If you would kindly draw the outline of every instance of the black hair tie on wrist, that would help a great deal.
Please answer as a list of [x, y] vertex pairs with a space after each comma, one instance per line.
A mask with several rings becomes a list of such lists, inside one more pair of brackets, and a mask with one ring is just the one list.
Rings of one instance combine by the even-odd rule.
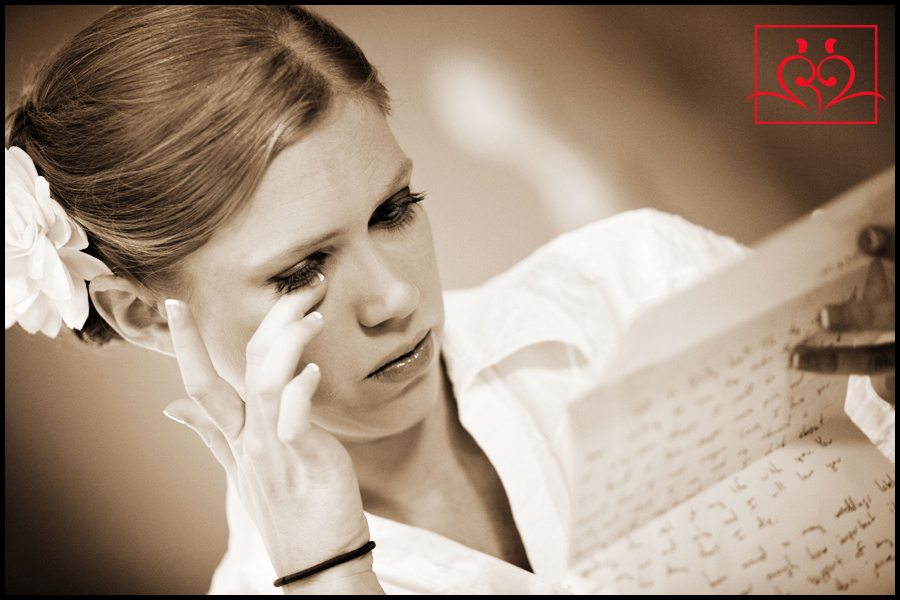
[[283, 577], [274, 582], [274, 587], [280, 587], [286, 584], [291, 583], [310, 576], [363, 555], [372, 550], [376, 545], [374, 541], [370, 541], [360, 548], [328, 560], [320, 564], [294, 574]]

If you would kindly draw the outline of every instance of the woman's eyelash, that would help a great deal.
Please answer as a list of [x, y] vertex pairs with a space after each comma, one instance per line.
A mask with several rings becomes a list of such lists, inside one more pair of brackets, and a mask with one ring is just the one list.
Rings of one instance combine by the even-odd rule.
[[425, 193], [412, 193], [407, 187], [396, 196], [378, 208], [370, 221], [370, 225], [380, 225], [382, 228], [393, 229], [399, 228], [409, 223], [415, 216], [415, 212], [411, 209], [413, 205], [425, 199]]
[[277, 278], [274, 281], [278, 294], [290, 293], [300, 288], [310, 285], [321, 271], [324, 265], [326, 255], [318, 253], [310, 256], [301, 267], [285, 276]]
[[[425, 193], [411, 193], [407, 187], [392, 199], [378, 207], [370, 220], [370, 225], [389, 230], [399, 230], [412, 222], [416, 216], [413, 205], [425, 199]], [[323, 253], [316, 253], [307, 258], [300, 268], [282, 277], [278, 277], [273, 280], [278, 294], [291, 293], [312, 283], [322, 271], [327, 255]]]

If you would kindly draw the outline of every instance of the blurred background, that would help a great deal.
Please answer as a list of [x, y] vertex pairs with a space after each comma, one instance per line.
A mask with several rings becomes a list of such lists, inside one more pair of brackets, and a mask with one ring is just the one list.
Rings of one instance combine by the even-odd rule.
[[[471, 6], [311, 7], [348, 33], [381, 71], [394, 99], [392, 126], [401, 145], [416, 164], [412, 187], [429, 191], [427, 201], [444, 288], [476, 287], [561, 233], [624, 210], [650, 206], [677, 215], [750, 245], [895, 162], [894, 6], [710, 7]], [[27, 334], [16, 325], [5, 332], [6, 593], [128, 594], [133, 593], [204, 594], [227, 544], [224, 471], [194, 432], [162, 416], [163, 407], [184, 394], [175, 360], [127, 345], [87, 350], [65, 331], [55, 340]], [[758, 24], [878, 24], [878, 90], [888, 101], [879, 103], [878, 125], [754, 125], [753, 101], [744, 101], [754, 90], [754, 28]], [[16, 102], [26, 71], [107, 10], [108, 6], [5, 6], [6, 103]]]

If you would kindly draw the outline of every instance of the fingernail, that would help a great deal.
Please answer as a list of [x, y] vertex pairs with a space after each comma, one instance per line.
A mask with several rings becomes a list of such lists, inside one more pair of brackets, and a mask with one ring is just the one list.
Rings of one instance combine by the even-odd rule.
[[304, 371], [309, 370], [310, 374], [317, 373], [320, 371], [319, 367], [314, 363], [309, 363], [305, 369], [304, 370]]
[[792, 369], [822, 373], [834, 373], [837, 369], [837, 356], [833, 349], [825, 348], [797, 348], [790, 357]]
[[186, 423], [182, 420], [176, 417], [164, 410], [163, 414], [169, 418], [181, 424], [185, 424]]
[[895, 309], [893, 301], [870, 302], [864, 301], [849, 301], [843, 304], [835, 305], [826, 305], [820, 309], [819, 320], [821, 327], [825, 330], [833, 331], [893, 329]]
[[316, 320], [323, 320], [323, 316], [318, 311], [314, 311], [314, 312], [308, 314], [307, 316], [312, 318]]
[[173, 299], [166, 299], [165, 301], [169, 322], [178, 325], [183, 321], [184, 312], [178, 301]]
[[889, 236], [888, 232], [881, 228], [876, 226], [869, 226], [864, 229], [859, 236], [858, 243], [861, 250], [866, 253], [872, 255], [880, 255], [882, 251], [886, 248], [889, 240]]

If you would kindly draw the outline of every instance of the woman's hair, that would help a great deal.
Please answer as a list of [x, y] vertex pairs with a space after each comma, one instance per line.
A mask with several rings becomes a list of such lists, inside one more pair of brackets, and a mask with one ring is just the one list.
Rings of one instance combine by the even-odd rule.
[[[86, 231], [90, 242], [86, 252], [100, 259], [116, 274], [148, 287], [178, 285], [177, 264], [208, 241], [218, 226], [240, 210], [258, 186], [267, 168], [282, 150], [295, 143], [331, 109], [337, 96], [365, 98], [387, 116], [391, 100], [375, 69], [354, 42], [330, 22], [298, 6], [116, 6], [56, 52], [48, 64], [26, 83], [19, 107], [6, 114], [6, 147], [17, 146], [26, 151], [49, 184], [52, 196]], [[120, 337], [90, 305], [88, 320], [77, 336], [99, 345]]]

